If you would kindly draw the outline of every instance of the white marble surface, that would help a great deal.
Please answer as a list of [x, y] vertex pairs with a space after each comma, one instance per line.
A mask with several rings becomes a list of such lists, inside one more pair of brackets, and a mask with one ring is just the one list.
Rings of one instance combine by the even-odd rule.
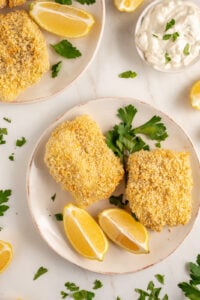
[[[142, 100], [155, 106], [172, 117], [186, 132], [192, 140], [200, 156], [200, 131], [199, 124], [200, 112], [191, 108], [188, 97], [189, 89], [192, 83], [200, 78], [199, 70], [200, 62], [189, 68], [182, 73], [170, 74], [160, 73], [151, 69], [142, 63], [135, 51], [132, 34], [137, 17], [148, 1], [134, 13], [127, 14], [118, 12], [113, 5], [112, 0], [106, 0], [106, 20], [103, 38], [97, 56], [86, 72], [72, 85], [61, 93], [44, 102], [24, 105], [12, 105], [0, 104], [0, 127], [7, 127], [9, 131], [6, 145], [0, 147], [0, 189], [12, 189], [13, 193], [9, 201], [10, 207], [5, 216], [0, 218], [0, 224], [3, 228], [0, 233], [0, 238], [11, 242], [14, 249], [14, 259], [8, 269], [0, 275], [0, 300], [14, 300], [20, 297], [24, 300], [61, 300], [60, 293], [66, 281], [71, 281], [75, 282], [84, 289], [91, 289], [95, 279], [101, 280], [104, 286], [96, 292], [95, 299], [100, 300], [104, 299], [113, 300], [118, 296], [123, 300], [138, 299], [134, 288], [145, 288], [148, 282], [154, 278], [155, 273], [165, 274], [165, 282], [164, 291], [168, 293], [170, 300], [180, 300], [184, 299], [182, 292], [177, 286], [178, 282], [189, 279], [185, 265], [189, 261], [194, 261], [200, 250], [199, 238], [200, 224], [200, 217], [198, 217], [194, 227], [189, 235], [176, 251], [163, 261], [147, 269], [137, 273], [120, 275], [101, 275], [86, 271], [64, 260], [51, 250], [39, 235], [32, 221], [28, 208], [25, 184], [27, 164], [34, 145], [46, 127], [61, 114], [75, 105], [100, 97], [130, 97]], [[138, 77], [134, 79], [119, 79], [117, 74], [128, 69], [132, 69], [138, 73]], [[33, 275], [40, 266], [48, 267], [49, 272], [34, 282]], [[26, 137], [28, 143], [23, 147], [15, 150], [14, 141], [22, 136]], [[11, 162], [7, 156], [15, 151], [15, 161]], [[3, 116], [12, 119], [12, 124], [4, 123]]]

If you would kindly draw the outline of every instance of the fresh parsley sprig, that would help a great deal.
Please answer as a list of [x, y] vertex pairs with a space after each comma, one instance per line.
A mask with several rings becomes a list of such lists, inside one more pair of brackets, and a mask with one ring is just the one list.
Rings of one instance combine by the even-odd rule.
[[[154, 282], [152, 281], [150, 281], [147, 286], [146, 291], [141, 289], [136, 288], [135, 291], [139, 294], [139, 298], [136, 299], [139, 300], [167, 300], [169, 299], [167, 294], [166, 294], [162, 297], [160, 297], [160, 294], [162, 290], [162, 287], [156, 287]], [[158, 281], [160, 283], [163, 285], [164, 283], [164, 275], [158, 274], [156, 274], [155, 277]]]
[[[67, 288], [67, 292], [63, 291], [60, 292], [61, 298], [64, 299], [68, 297], [71, 299], [78, 300], [91, 300], [95, 297], [95, 293], [91, 291], [83, 289], [80, 289], [80, 287], [74, 283], [72, 282], [66, 282], [65, 285], [66, 290]], [[95, 280], [93, 284], [93, 290], [96, 290], [102, 287], [103, 285], [101, 281], [99, 280]]]
[[9, 200], [10, 195], [11, 197], [12, 191], [9, 189], [5, 190], [0, 190], [0, 216], [4, 216], [4, 214], [9, 208], [9, 206], [4, 204], [5, 202], [6, 204]]
[[121, 194], [117, 196], [115, 196], [113, 195], [109, 197], [109, 203], [114, 205], [118, 207], [119, 208], [123, 209], [128, 205], [129, 201], [128, 200], [124, 200], [123, 198], [124, 196], [125, 195]]
[[121, 123], [114, 126], [112, 130], [108, 131], [106, 137], [106, 142], [109, 148], [111, 148], [116, 155], [120, 157], [123, 162], [125, 163], [127, 157], [132, 153], [138, 151], [142, 149], [149, 150], [150, 148], [143, 139], [138, 135], [143, 135], [152, 140], [155, 140], [159, 142], [163, 141], [167, 138], [168, 134], [167, 133], [166, 128], [162, 122], [160, 117], [154, 116], [148, 121], [142, 125], [135, 128], [133, 128], [132, 123], [137, 112], [137, 109], [133, 105], [129, 105], [125, 107], [118, 109], [117, 115], [121, 121]]
[[178, 287], [182, 290], [184, 294], [188, 299], [195, 300], [199, 300], [200, 298], [200, 289], [196, 286], [199, 285], [200, 285], [200, 254], [198, 254], [196, 261], [196, 263], [191, 262], [190, 261], [188, 265], [189, 267], [189, 271], [190, 281], [188, 282], [182, 282], [178, 284]]

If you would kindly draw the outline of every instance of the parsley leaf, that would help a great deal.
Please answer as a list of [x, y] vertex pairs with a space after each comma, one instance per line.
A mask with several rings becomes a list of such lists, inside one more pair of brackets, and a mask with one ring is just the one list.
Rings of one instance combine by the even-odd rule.
[[190, 279], [189, 283], [185, 282], [182, 282], [178, 284], [178, 286], [183, 292], [188, 299], [195, 300], [196, 300], [200, 299], [200, 289], [196, 286], [200, 284], [200, 254], [197, 256], [196, 263], [189, 262], [189, 271]]
[[109, 201], [111, 205], [112, 204], [118, 207], [123, 209], [124, 208], [126, 207], [129, 202], [128, 200], [123, 201], [123, 194], [118, 195], [120, 196], [114, 196], [114, 195], [109, 197]]
[[179, 36], [180, 36], [178, 32], [176, 32], [172, 34], [172, 38], [173, 42], [175, 42]]
[[56, 192], [55, 194], [51, 196], [51, 200], [54, 201], [56, 197]]
[[74, 292], [72, 295], [72, 296], [74, 300], [92, 300], [94, 298], [95, 294], [92, 292], [85, 290], [81, 290]]
[[143, 134], [150, 138], [152, 140], [161, 141], [165, 140], [168, 136], [167, 131], [166, 133], [166, 128], [164, 124], [159, 121], [161, 121], [161, 117], [157, 116], [153, 116], [150, 120], [141, 126], [138, 127], [132, 130], [136, 134], [138, 133]]
[[74, 59], [82, 55], [81, 52], [68, 41], [67, 40], [63, 40], [58, 43], [54, 45], [51, 45], [55, 51], [55, 52], [64, 57], [70, 59]]
[[37, 271], [35, 275], [34, 276], [33, 280], [35, 280], [39, 278], [41, 276], [47, 272], [48, 272], [48, 269], [42, 266], [37, 270]]
[[0, 128], [0, 145], [3, 144], [7, 143], [6, 142], [4, 139], [4, 135], [7, 135], [8, 133], [7, 128]]
[[13, 153], [8, 157], [10, 159], [8, 160], [14, 161], [14, 153]]
[[57, 77], [59, 72], [60, 72], [62, 64], [62, 61], [59, 61], [59, 62], [53, 65], [52, 65], [51, 69], [52, 73], [52, 78], [53, 78]]
[[60, 293], [62, 297], [62, 299], [65, 299], [69, 294], [63, 291], [60, 292]]
[[164, 275], [158, 274], [156, 274], [155, 277], [158, 281], [159, 283], [164, 284]]
[[72, 0], [55, 0], [56, 3], [67, 5], [71, 5], [72, 4]]
[[191, 44], [187, 43], [184, 48], [183, 51], [184, 55], [186, 55], [186, 56], [190, 54], [190, 45]]
[[170, 62], [171, 60], [171, 58], [167, 52], [165, 54], [165, 62], [166, 64]]
[[57, 221], [63, 221], [63, 214], [62, 213], [58, 213], [54, 215], [56, 216], [55, 217]]
[[167, 34], [163, 35], [163, 40], [169, 40], [172, 36], [172, 34]]
[[25, 137], [20, 138], [22, 139], [17, 139], [16, 144], [17, 147], [21, 147], [27, 142], [25, 138]]
[[93, 289], [98, 289], [102, 287], [103, 287], [103, 285], [101, 281], [99, 280], [95, 280], [94, 283]]
[[172, 19], [166, 24], [165, 31], [167, 31], [175, 25], [175, 19]]
[[81, 4], [85, 4], [89, 5], [94, 3], [97, 1], [95, 0], [75, 0]]
[[5, 117], [2, 119], [9, 123], [11, 123], [11, 119]]
[[78, 291], [79, 289], [79, 288], [75, 283], [71, 282], [67, 282], [66, 281], [65, 286], [69, 291]]
[[118, 77], [123, 78], [135, 78], [137, 75], [137, 73], [130, 70], [123, 72], [118, 75]]
[[9, 208], [9, 206], [8, 205], [4, 205], [3, 203], [7, 203], [9, 200], [10, 195], [11, 197], [12, 191], [10, 189], [8, 190], [0, 190], [0, 216], [4, 216], [5, 210], [6, 212]]

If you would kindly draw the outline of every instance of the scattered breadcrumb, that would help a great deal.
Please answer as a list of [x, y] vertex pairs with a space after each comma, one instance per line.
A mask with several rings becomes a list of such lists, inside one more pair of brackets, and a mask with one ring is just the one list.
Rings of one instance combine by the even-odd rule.
[[39, 28], [24, 10], [20, 10], [0, 15], [0, 37], [1, 35], [0, 44], [0, 100], [11, 102], [23, 91], [38, 81], [49, 68], [49, 63], [47, 49], [45, 40]]
[[96, 122], [87, 115], [82, 115], [71, 121], [67, 121], [59, 125], [53, 132], [46, 145], [45, 162], [49, 169], [50, 173], [56, 181], [61, 183], [63, 189], [69, 191], [77, 202], [80, 207], [86, 207], [97, 201], [108, 198], [112, 193], [122, 178], [124, 173], [123, 167], [120, 161], [108, 147], [105, 142], [105, 138]]
[[192, 180], [189, 153], [185, 152], [177, 152], [169, 150], [159, 149], [149, 151], [140, 151], [130, 155], [128, 162], [128, 182], [126, 190], [126, 196], [129, 201], [131, 210], [135, 213], [140, 222], [152, 230], [161, 231], [162, 227], [166, 225], [171, 226], [176, 226], [180, 224], [184, 225], [188, 222], [191, 216], [191, 210], [192, 204], [191, 197], [191, 193], [193, 181]]

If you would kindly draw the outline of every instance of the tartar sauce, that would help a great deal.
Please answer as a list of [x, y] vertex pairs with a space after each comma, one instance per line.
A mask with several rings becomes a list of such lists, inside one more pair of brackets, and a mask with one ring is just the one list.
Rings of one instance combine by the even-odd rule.
[[142, 17], [140, 22], [136, 28], [135, 40], [137, 48], [141, 52], [144, 59], [148, 64], [152, 65], [155, 69], [166, 71], [179, 69], [192, 63], [200, 54], [200, 7], [193, 3], [193, 2], [181, 0], [162, 0], [151, 6]]

